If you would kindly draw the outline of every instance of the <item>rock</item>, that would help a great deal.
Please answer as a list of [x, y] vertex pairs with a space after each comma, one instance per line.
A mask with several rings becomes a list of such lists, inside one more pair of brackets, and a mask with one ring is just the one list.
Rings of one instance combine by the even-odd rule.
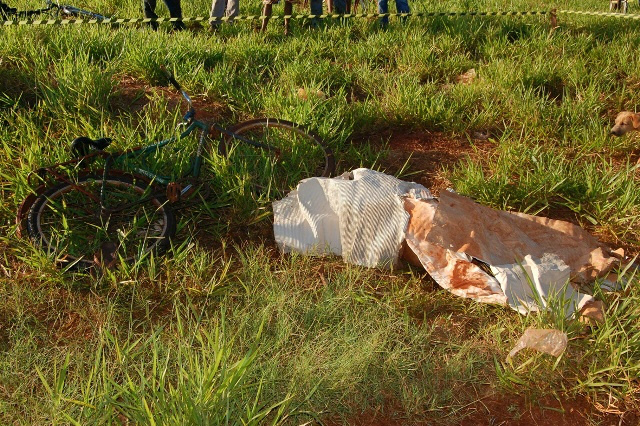
[[472, 68], [471, 68], [464, 73], [456, 77], [456, 83], [464, 85], [468, 85], [472, 83], [477, 77], [476, 69]]
[[326, 95], [323, 91], [319, 90], [313, 91], [314, 90], [308, 91], [303, 88], [299, 88], [297, 91], [297, 97], [300, 99], [304, 100], [308, 100], [310, 96], [314, 96], [322, 100], [326, 99]]

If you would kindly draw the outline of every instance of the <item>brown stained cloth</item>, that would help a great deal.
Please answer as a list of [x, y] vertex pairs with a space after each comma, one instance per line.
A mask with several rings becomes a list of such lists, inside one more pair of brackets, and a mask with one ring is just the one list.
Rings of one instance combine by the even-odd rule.
[[417, 237], [455, 252], [463, 252], [492, 265], [503, 265], [517, 263], [528, 255], [542, 259], [546, 253], [556, 253], [573, 271], [572, 279], [581, 282], [592, 280], [611, 269], [618, 261], [618, 255], [599, 243], [597, 239], [579, 227], [567, 222], [523, 214], [495, 210], [478, 204], [468, 198], [444, 190], [440, 195], [439, 203], [432, 222], [423, 229], [416, 230]]
[[472, 263], [466, 255], [444, 248], [440, 245], [428, 242], [425, 237], [432, 229], [434, 216], [438, 209], [438, 204], [435, 200], [423, 201], [405, 197], [405, 210], [410, 214], [410, 218], [406, 233], [406, 246], [403, 253], [404, 259], [416, 266], [423, 266], [427, 271], [443, 288], [460, 297], [468, 297], [481, 302], [490, 303], [507, 304], [507, 298], [502, 291], [496, 279], [485, 272], [478, 266]]

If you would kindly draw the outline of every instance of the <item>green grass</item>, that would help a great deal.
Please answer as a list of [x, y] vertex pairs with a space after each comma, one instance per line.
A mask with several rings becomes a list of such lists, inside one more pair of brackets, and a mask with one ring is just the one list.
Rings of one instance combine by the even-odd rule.
[[[223, 27], [217, 36], [201, 31], [154, 33], [143, 27], [7, 27], [0, 34], [0, 424], [298, 424], [330, 420], [343, 423], [376, 412], [384, 418], [458, 424], [480, 397], [508, 398], [515, 393], [534, 401], [555, 394], [561, 401], [580, 395], [601, 406], [638, 412], [640, 349], [640, 285], [631, 271], [621, 290], [609, 294], [596, 285], [594, 293], [606, 303], [606, 323], [588, 329], [556, 312], [522, 317], [504, 307], [482, 305], [448, 295], [416, 270], [375, 271], [349, 266], [336, 259], [313, 259], [276, 253], [270, 232], [268, 204], [256, 204], [235, 179], [232, 166], [214, 154], [206, 163], [217, 198], [179, 213], [179, 233], [169, 256], [123, 266], [100, 277], [57, 271], [51, 258], [15, 235], [14, 214], [29, 190], [28, 174], [39, 167], [69, 158], [68, 143], [78, 135], [114, 137], [115, 150], [129, 148], [173, 133], [180, 116], [176, 97], [163, 81], [157, 65], [172, 63], [178, 79], [201, 105], [208, 105], [223, 125], [265, 115], [299, 122], [317, 131], [336, 151], [341, 172], [359, 165], [387, 169], [386, 133], [427, 132], [464, 140], [475, 130], [491, 130], [492, 140], [461, 160], [441, 165], [455, 190], [493, 207], [551, 215], [569, 211], [586, 228], [635, 254], [640, 246], [637, 136], [611, 140], [607, 133], [618, 110], [640, 108], [639, 28], [632, 21], [559, 15], [560, 28], [551, 34], [545, 17], [445, 18], [415, 19], [380, 30], [375, 21], [332, 22], [313, 32], [296, 21], [292, 37], [283, 38], [281, 22], [272, 21], [266, 35], [256, 34], [246, 21]], [[569, 349], [558, 361], [526, 350], [509, 363], [505, 356], [527, 327], [557, 327], [569, 333]], [[552, 7], [529, 1], [486, 1], [411, 3], [413, 10], [538, 10]], [[84, 1], [77, 5], [128, 18], [141, 14], [138, 0]], [[605, 11], [602, 1], [566, 1], [553, 6]], [[185, 16], [205, 15], [210, 4], [202, 0], [185, 3]], [[456, 84], [456, 77], [473, 67], [479, 76], [469, 85]], [[242, 13], [259, 13], [258, 3], [241, 4]], [[298, 89], [327, 94], [300, 99]], [[12, 5], [29, 8], [39, 2], [17, 0]], [[160, 158], [171, 169], [173, 158]]]

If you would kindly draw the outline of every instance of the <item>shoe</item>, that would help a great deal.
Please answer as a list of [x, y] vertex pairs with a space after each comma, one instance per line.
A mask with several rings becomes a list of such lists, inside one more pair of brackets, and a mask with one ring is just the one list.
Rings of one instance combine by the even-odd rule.
[[176, 31], [182, 31], [186, 29], [186, 26], [184, 22], [180, 21], [175, 21], [177, 22], [173, 22], [173, 30]]

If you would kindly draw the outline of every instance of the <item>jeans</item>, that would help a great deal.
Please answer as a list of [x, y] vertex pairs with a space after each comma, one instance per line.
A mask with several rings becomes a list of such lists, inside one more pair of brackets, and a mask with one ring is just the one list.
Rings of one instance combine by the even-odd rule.
[[[396, 4], [397, 13], [410, 13], [410, 8], [407, 0], [395, 0]], [[378, 9], [378, 13], [388, 13], [388, 0], [377, 0]], [[381, 20], [381, 24], [385, 27], [388, 23], [388, 17], [382, 17]]]
[[338, 14], [345, 14], [347, 9], [346, 0], [333, 0], [333, 13]]
[[[239, 0], [213, 0], [210, 15], [212, 17], [223, 17], [226, 9], [226, 15], [230, 17], [238, 16], [239, 12]], [[211, 27], [215, 29], [223, 21], [211, 21]], [[232, 19], [227, 22], [231, 23]]]
[[[169, 11], [170, 17], [175, 18], [182, 18], [182, 14], [181, 9], [180, 0], [163, 0]], [[157, 0], [143, 0], [144, 14], [145, 18], [159, 18], [155, 11]], [[185, 28], [184, 22], [174, 22], [173, 25], [175, 29], [181, 30]], [[156, 22], [152, 22], [151, 25], [154, 29], [158, 29], [158, 24]]]
[[[323, 13], [323, 0], [310, 0], [310, 11], [312, 15], [322, 15]], [[313, 26], [316, 27], [318, 26], [320, 20], [317, 18], [313, 18], [311, 21]]]

